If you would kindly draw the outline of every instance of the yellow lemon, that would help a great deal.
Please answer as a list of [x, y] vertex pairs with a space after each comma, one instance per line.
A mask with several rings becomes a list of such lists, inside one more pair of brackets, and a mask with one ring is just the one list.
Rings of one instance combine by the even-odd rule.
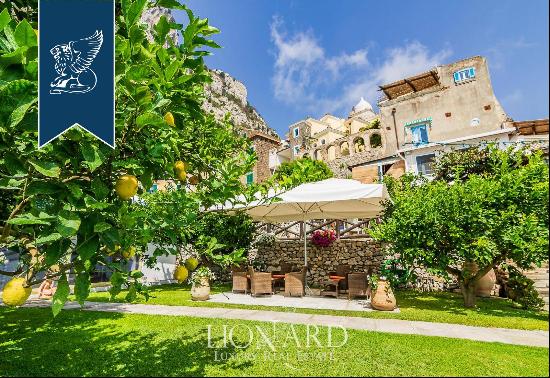
[[115, 188], [116, 192], [120, 198], [124, 200], [128, 200], [133, 197], [137, 193], [138, 187], [138, 181], [135, 176], [126, 174], [119, 177], [116, 183]]
[[175, 271], [174, 274], [174, 279], [178, 281], [179, 283], [183, 283], [188, 277], [189, 273], [186, 267], [184, 266], [178, 266]]
[[181, 181], [185, 181], [186, 179], [187, 174], [186, 171], [186, 164], [182, 161], [177, 161], [174, 165], [174, 171], [177, 179]]
[[175, 126], [175, 120], [173, 114], [171, 112], [167, 112], [164, 117], [165, 122], [169, 125], [173, 127]]
[[190, 271], [194, 271], [197, 267], [199, 263], [199, 262], [196, 258], [190, 257], [192, 258], [188, 258], [185, 262], [185, 267]]
[[13, 278], [4, 286], [2, 296], [2, 300], [5, 305], [13, 307], [23, 305], [29, 297], [31, 293], [32, 289], [31, 287], [25, 287], [24, 285], [26, 282], [24, 278]]
[[136, 248], [132, 246], [122, 252], [122, 256], [126, 259], [130, 259], [134, 256], [136, 252]]

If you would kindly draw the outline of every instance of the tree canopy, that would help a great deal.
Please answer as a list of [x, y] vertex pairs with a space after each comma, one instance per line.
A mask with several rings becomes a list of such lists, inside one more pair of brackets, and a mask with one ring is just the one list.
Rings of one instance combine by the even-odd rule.
[[[144, 26], [140, 21], [143, 10], [151, 4], [147, 0], [117, 1], [116, 36], [116, 149], [111, 149], [78, 127], [72, 128], [56, 140], [41, 149], [37, 147], [37, 33], [26, 20], [16, 21], [6, 9], [0, 15], [0, 191], [2, 198], [13, 198], [4, 205], [6, 217], [1, 220], [0, 248], [20, 248], [22, 265], [14, 272], [0, 272], [2, 274], [23, 276], [29, 286], [38, 281], [41, 273], [59, 277], [59, 288], [53, 302], [54, 314], [60, 310], [68, 294], [67, 272], [76, 273], [76, 296], [81, 303], [89, 292], [90, 277], [99, 264], [113, 271], [113, 294], [126, 284], [134, 294], [145, 288], [139, 284], [140, 272], [124, 272], [126, 251], [134, 247], [140, 257], [149, 243], [186, 240], [186, 225], [193, 220], [199, 210], [233, 197], [242, 191], [241, 176], [250, 170], [255, 161], [248, 141], [237, 136], [229, 122], [219, 122], [202, 111], [203, 86], [211, 80], [203, 59], [208, 53], [203, 49], [220, 47], [210, 37], [220, 31], [178, 1], [160, 0], [157, 5], [186, 11], [189, 20], [185, 27], [170, 22], [163, 16], [153, 29], [154, 40], [147, 40]], [[148, 212], [140, 202], [134, 203], [117, 196], [117, 181], [123, 176], [136, 178], [139, 186], [137, 194], [142, 196], [156, 180], [170, 180], [180, 184], [181, 188], [168, 193], [179, 205], [168, 215]], [[167, 35], [174, 28], [184, 41], [176, 46]], [[175, 248], [159, 249], [156, 254], [175, 253]], [[174, 168], [179, 161], [184, 171], [175, 173]]]
[[[475, 306], [475, 286], [477, 281], [496, 265], [511, 260], [520, 268], [527, 268], [534, 264], [539, 264], [548, 258], [548, 168], [541, 156], [541, 152], [522, 149], [499, 150], [495, 146], [476, 152], [483, 164], [472, 165], [468, 157], [471, 152], [462, 152], [466, 158], [457, 156], [460, 152], [453, 152], [451, 157], [443, 156], [435, 166], [441, 167], [436, 176], [444, 179], [429, 180], [409, 175], [389, 184], [392, 202], [387, 204], [381, 224], [374, 226], [373, 236], [377, 239], [389, 242], [392, 253], [399, 255], [403, 262], [411, 265], [422, 266], [442, 275], [450, 274], [457, 278], [461, 286], [466, 306]], [[471, 269], [471, 263], [477, 265], [477, 269]], [[466, 162], [462, 165], [454, 162]]]

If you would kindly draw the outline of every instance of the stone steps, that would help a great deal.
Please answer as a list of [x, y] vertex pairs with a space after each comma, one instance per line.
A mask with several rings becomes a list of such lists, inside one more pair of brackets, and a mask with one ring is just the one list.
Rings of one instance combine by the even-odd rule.
[[534, 285], [541, 298], [544, 300], [545, 304], [544, 309], [548, 311], [549, 309], [549, 289], [550, 283], [549, 270], [550, 272], [548, 261], [539, 268], [524, 271], [525, 276], [534, 281]]

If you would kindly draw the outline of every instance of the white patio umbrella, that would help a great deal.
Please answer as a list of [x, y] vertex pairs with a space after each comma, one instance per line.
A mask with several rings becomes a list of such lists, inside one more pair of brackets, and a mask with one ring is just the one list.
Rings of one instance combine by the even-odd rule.
[[[225, 210], [244, 209], [254, 220], [269, 223], [292, 221], [303, 221], [315, 219], [338, 219], [371, 218], [379, 216], [383, 209], [383, 201], [390, 199], [386, 186], [382, 184], [363, 184], [358, 181], [350, 179], [329, 179], [321, 181], [303, 184], [286, 192], [278, 194], [272, 192], [267, 195], [274, 198], [268, 203], [264, 200], [257, 200], [247, 205], [235, 206], [224, 206]], [[304, 223], [303, 231], [304, 241], [304, 260], [307, 267], [307, 247], [306, 228]]]

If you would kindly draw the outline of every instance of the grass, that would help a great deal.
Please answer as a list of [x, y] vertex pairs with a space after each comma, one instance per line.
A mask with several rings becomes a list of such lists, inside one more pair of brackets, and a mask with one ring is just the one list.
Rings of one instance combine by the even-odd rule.
[[[189, 287], [178, 285], [164, 285], [151, 287], [151, 297], [147, 303], [144, 299], [138, 299], [139, 303], [170, 305], [212, 307], [239, 308], [315, 314], [340, 315], [361, 317], [398, 319], [444, 323], [461, 324], [476, 326], [534, 330], [549, 330], [548, 312], [542, 312], [530, 311], [514, 308], [509, 300], [498, 298], [479, 298], [476, 309], [468, 309], [464, 308], [461, 295], [454, 293], [420, 293], [413, 291], [396, 291], [397, 302], [401, 313], [343, 311], [306, 309], [282, 307], [255, 306], [192, 301]], [[89, 301], [109, 301], [109, 293], [91, 293]], [[228, 286], [213, 286], [212, 292], [217, 293], [230, 290]], [[125, 292], [116, 297], [115, 301], [124, 302]]]
[[[270, 323], [229, 320], [94, 312], [74, 310], [64, 310], [54, 320], [49, 309], [31, 308], [10, 309], [0, 306], [0, 376], [330, 376], [548, 376], [548, 349], [412, 335], [401, 335], [349, 330], [346, 344], [338, 348], [327, 348], [328, 335], [326, 328], [320, 328], [318, 336], [320, 347], [313, 343], [307, 348], [307, 326], [279, 325], [273, 338]], [[276, 352], [271, 352], [259, 339], [257, 329], [253, 328], [253, 340], [248, 347], [249, 334], [246, 326], [262, 328], [273, 342]], [[229, 331], [234, 327], [233, 339], [237, 347], [222, 348], [224, 324]], [[333, 337], [335, 344], [345, 340], [343, 330], [335, 330]], [[208, 348], [208, 330], [211, 326], [211, 345], [219, 349]], [[289, 338], [291, 327], [295, 330], [296, 337]]]

